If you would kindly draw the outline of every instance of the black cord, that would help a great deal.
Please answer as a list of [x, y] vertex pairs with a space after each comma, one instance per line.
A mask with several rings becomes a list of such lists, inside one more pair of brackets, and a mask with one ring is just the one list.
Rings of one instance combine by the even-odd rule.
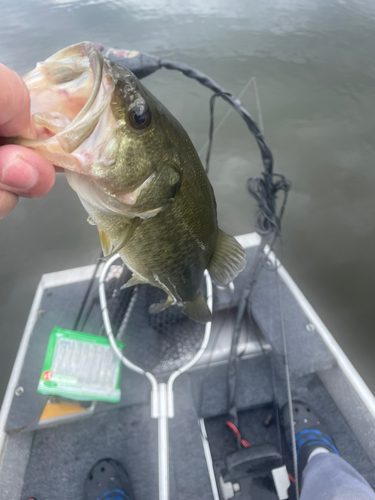
[[[273, 232], [277, 237], [281, 237], [281, 222], [284, 212], [287, 200], [287, 196], [291, 186], [290, 182], [282, 175], [273, 172], [273, 157], [271, 151], [267, 145], [263, 135], [255, 121], [238, 98], [226, 90], [205, 74], [188, 66], [188, 65], [164, 59], [158, 60], [159, 67], [163, 67], [167, 69], [180, 71], [186, 76], [196, 80], [203, 85], [211, 89], [215, 93], [210, 99], [210, 119], [209, 142], [206, 159], [206, 173], [209, 169], [209, 164], [212, 148], [214, 128], [214, 110], [216, 97], [220, 97], [232, 106], [244, 120], [256, 140], [261, 153], [264, 170], [260, 177], [252, 177], [248, 179], [247, 184], [248, 193], [257, 201], [258, 209], [254, 226], [255, 230], [262, 236], [271, 236]], [[280, 191], [283, 193], [283, 199], [282, 206], [277, 216], [276, 202], [277, 196]]]
[[172, 70], [176, 70], [181, 72], [186, 76], [194, 79], [203, 85], [211, 89], [216, 94], [231, 105], [240, 115], [244, 120], [257, 142], [260, 149], [264, 168], [267, 173], [272, 174], [273, 168], [273, 159], [271, 151], [265, 142], [263, 135], [255, 121], [238, 98], [219, 85], [212, 79], [203, 73], [188, 66], [188, 65], [164, 59], [160, 59], [160, 66]]
[[258, 247], [254, 263], [250, 269], [247, 284], [243, 290], [238, 307], [235, 325], [233, 332], [230, 352], [227, 370], [228, 398], [228, 412], [235, 426], [238, 427], [238, 420], [237, 409], [235, 400], [237, 379], [238, 358], [237, 351], [243, 317], [244, 315], [247, 303], [251, 295], [257, 281], [266, 256], [264, 249], [267, 240], [263, 237], [260, 244]]
[[212, 147], [213, 142], [214, 126], [214, 117], [215, 99], [221, 95], [217, 93], [215, 93], [210, 99], [210, 120], [209, 135], [209, 139], [206, 157], [206, 165], [205, 170], [208, 175], [209, 172], [209, 165]]
[[[78, 327], [80, 321], [85, 307], [92, 288], [94, 283], [97, 272], [100, 265], [102, 261], [103, 254], [101, 250], [100, 256], [97, 260], [95, 267], [87, 288], [83, 299], [78, 313], [72, 330], [76, 331]], [[86, 323], [87, 318], [87, 316], [85, 321]]]
[[197, 410], [198, 418], [202, 418], [202, 411], [204, 392], [208, 373], [211, 366], [212, 360], [213, 355], [216, 347], [217, 342], [221, 334], [223, 328], [229, 317], [231, 310], [231, 303], [230, 303], [224, 317], [221, 321], [221, 323], [218, 329], [212, 345], [208, 361], [204, 370], [203, 375], [201, 380], [200, 389], [198, 408]]
[[[276, 376], [273, 352], [265, 349], [262, 341], [259, 334], [259, 328], [252, 314], [249, 319], [253, 326], [253, 332], [256, 337], [263, 355], [268, 359], [271, 378], [272, 393], [273, 403], [273, 413], [275, 418], [277, 437], [278, 447], [279, 453], [281, 457], [283, 456], [282, 447], [280, 417], [279, 407], [277, 395], [276, 384]], [[280, 465], [282, 465], [282, 459], [280, 459]]]
[[[250, 299], [267, 255], [263, 252], [267, 242], [272, 252], [277, 239], [281, 239], [281, 224], [291, 184], [284, 176], [273, 172], [273, 159], [272, 154], [266, 143], [263, 135], [255, 121], [239, 100], [232, 94], [219, 85], [205, 74], [186, 65], [165, 59], [159, 59], [160, 67], [182, 72], [186, 76], [194, 79], [214, 92], [210, 99], [210, 117], [209, 140], [206, 158], [206, 170], [208, 174], [213, 141], [214, 127], [214, 113], [216, 97], [220, 97], [231, 105], [242, 117], [256, 140], [261, 153], [264, 170], [260, 177], [250, 177], [247, 182], [247, 189], [249, 193], [256, 201], [258, 205], [258, 209], [255, 215], [254, 228], [262, 238], [255, 261], [249, 273], [248, 285], [244, 289], [238, 308], [236, 322], [233, 333], [230, 356], [228, 364], [228, 399], [229, 413], [237, 427], [238, 421], [235, 399], [238, 360], [237, 349], [243, 317], [247, 303]], [[282, 206], [277, 213], [276, 199], [279, 192], [283, 194]]]
[[[185, 64], [147, 54], [138, 53], [135, 57], [133, 52], [125, 51], [111, 49], [105, 50], [103, 47], [102, 51], [104, 56], [114, 62], [130, 69], [138, 78], [142, 78], [161, 68], [178, 71], [190, 78], [194, 79], [215, 93], [210, 99], [210, 121], [209, 142], [206, 160], [206, 171], [208, 172], [213, 140], [214, 124], [214, 106], [216, 98], [220, 97], [234, 108], [244, 121], [257, 142], [261, 155], [264, 171], [260, 177], [251, 177], [247, 182], [248, 193], [258, 202], [257, 218], [254, 225], [256, 231], [262, 236], [268, 236], [276, 232], [277, 236], [281, 237], [281, 220], [283, 215], [287, 197], [290, 187], [289, 181], [282, 175], [273, 173], [273, 158], [271, 150], [267, 145], [263, 135], [256, 122], [237, 97], [222, 87], [204, 73]], [[283, 206], [278, 216], [276, 216], [276, 198], [279, 191], [284, 191], [284, 199]]]

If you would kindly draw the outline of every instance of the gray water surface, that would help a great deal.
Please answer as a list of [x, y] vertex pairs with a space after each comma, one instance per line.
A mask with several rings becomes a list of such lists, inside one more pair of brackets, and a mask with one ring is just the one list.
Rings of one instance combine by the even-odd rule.
[[[274, 154], [276, 171], [283, 174], [294, 183], [284, 221], [284, 249], [281, 260], [340, 344], [371, 389], [375, 392], [375, 342], [374, 329], [375, 167], [374, 134], [375, 98], [375, 3], [371, 0], [250, 1], [246, 0], [92, 0], [82, 1], [60, 0], [2, 0], [0, 22], [0, 62], [23, 74], [57, 50], [83, 40], [97, 41], [106, 46], [140, 50], [189, 64], [205, 72], [233, 93], [239, 94], [251, 77], [256, 76], [261, 101], [266, 139]], [[0, 401], [5, 388], [37, 285], [41, 274], [92, 263], [99, 252], [97, 230], [86, 222], [87, 215], [62, 174], [51, 192], [41, 200], [21, 200], [14, 213], [0, 223]], [[256, 144], [240, 118], [232, 113], [215, 138], [210, 176], [217, 197], [220, 227], [232, 235], [251, 232], [252, 215], [256, 208], [246, 191], [246, 178], [260, 173], [261, 163]], [[205, 144], [208, 132], [208, 90], [175, 72], [162, 70], [143, 81], [183, 124], [199, 151]], [[243, 98], [244, 105], [256, 116], [255, 93], [250, 88]], [[226, 104], [217, 103], [216, 123], [227, 112]]]

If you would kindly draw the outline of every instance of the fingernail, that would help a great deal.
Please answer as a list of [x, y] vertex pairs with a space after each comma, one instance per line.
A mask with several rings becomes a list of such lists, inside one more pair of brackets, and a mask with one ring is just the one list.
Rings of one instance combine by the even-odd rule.
[[22, 157], [17, 156], [11, 160], [3, 167], [0, 181], [2, 184], [12, 188], [20, 189], [24, 190], [29, 189], [35, 185], [38, 179], [38, 173], [36, 169], [31, 165], [25, 161]]

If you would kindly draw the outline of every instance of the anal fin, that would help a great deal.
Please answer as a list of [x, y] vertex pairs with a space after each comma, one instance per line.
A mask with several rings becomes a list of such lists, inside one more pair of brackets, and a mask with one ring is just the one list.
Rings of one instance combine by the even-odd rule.
[[152, 314], [158, 313], [165, 310], [166, 309], [175, 302], [173, 297], [169, 295], [166, 301], [165, 302], [155, 303], [150, 306], [148, 310], [149, 313]]
[[230, 283], [246, 266], [246, 255], [242, 247], [234, 237], [228, 235], [219, 229], [218, 237], [215, 249], [208, 266], [209, 273], [221, 283], [226, 284]]
[[134, 273], [130, 279], [121, 287], [121, 290], [124, 289], [140, 284], [143, 284], [148, 283], [139, 276]]

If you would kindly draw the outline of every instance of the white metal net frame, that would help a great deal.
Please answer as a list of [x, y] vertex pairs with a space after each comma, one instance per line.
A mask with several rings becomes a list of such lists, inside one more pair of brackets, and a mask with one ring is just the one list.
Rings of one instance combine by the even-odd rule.
[[[119, 254], [115, 254], [105, 264], [99, 279], [99, 295], [104, 326], [110, 343], [116, 355], [126, 367], [147, 377], [151, 384], [151, 417], [158, 420], [158, 458], [159, 480], [159, 500], [169, 500], [170, 496], [169, 491], [169, 454], [168, 431], [168, 419], [174, 417], [174, 405], [173, 384], [177, 377], [188, 370], [198, 362], [207, 347], [211, 333], [212, 321], [206, 323], [204, 336], [200, 347], [194, 357], [184, 365], [173, 372], [169, 377], [167, 383], [159, 383], [153, 374], [144, 370], [127, 359], [117, 345], [114, 336], [108, 310], [105, 289], [105, 283], [106, 277], [113, 263], [120, 258]], [[207, 270], [204, 273], [206, 284], [207, 304], [212, 314], [213, 302], [213, 291], [211, 278]]]

